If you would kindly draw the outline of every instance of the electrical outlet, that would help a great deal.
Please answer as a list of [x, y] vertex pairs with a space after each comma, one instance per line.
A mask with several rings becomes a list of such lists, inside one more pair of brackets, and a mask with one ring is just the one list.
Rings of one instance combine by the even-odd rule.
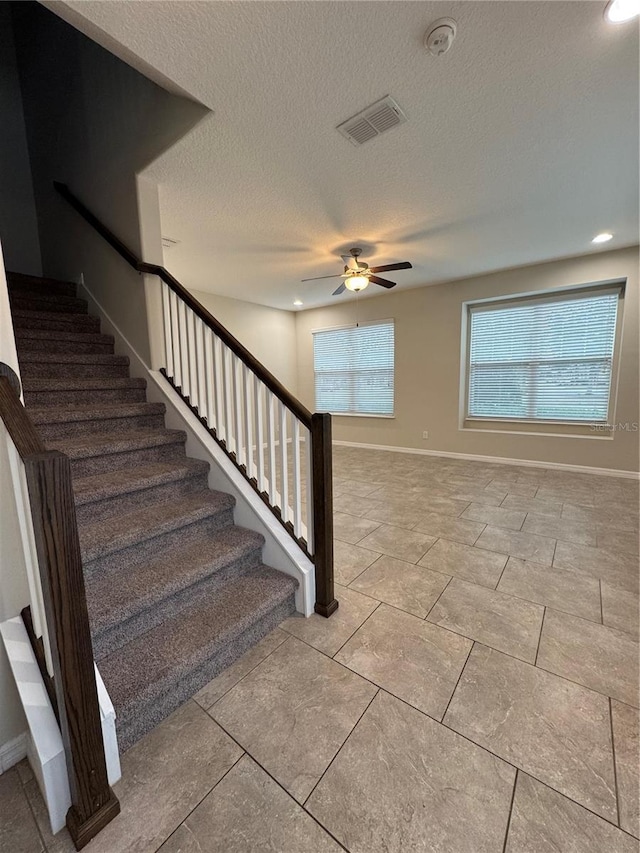
[[422, 438], [425, 440], [428, 440], [429, 436], [429, 434], [427, 430], [424, 430], [422, 434]]

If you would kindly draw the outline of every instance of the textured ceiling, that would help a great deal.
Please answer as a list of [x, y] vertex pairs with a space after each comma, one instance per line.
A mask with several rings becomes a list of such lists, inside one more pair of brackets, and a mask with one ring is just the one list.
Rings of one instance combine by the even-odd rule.
[[[289, 309], [297, 296], [309, 307], [330, 302], [334, 281], [300, 284], [302, 278], [341, 271], [338, 254], [350, 245], [366, 245], [369, 263], [411, 260], [414, 270], [393, 274], [403, 288], [592, 251], [591, 236], [606, 228], [616, 236], [606, 249], [638, 242], [638, 21], [615, 27], [603, 21], [604, 2], [302, 2], [98, 2], [74, 0], [49, 6], [144, 72], [202, 101], [214, 112], [148, 170], [160, 182], [164, 234], [181, 242], [166, 252], [166, 264], [189, 287]], [[407, 114], [409, 122], [358, 148], [346, 141], [334, 127], [385, 94], [392, 95]], [[435, 59], [424, 50], [421, 39], [428, 24], [445, 14], [458, 21], [458, 36], [449, 54]]]

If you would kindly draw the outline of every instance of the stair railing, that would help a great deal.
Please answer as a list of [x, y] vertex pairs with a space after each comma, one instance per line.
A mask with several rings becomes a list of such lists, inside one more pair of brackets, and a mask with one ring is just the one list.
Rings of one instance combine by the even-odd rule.
[[[21, 613], [60, 728], [65, 754], [71, 799], [71, 805], [66, 818], [67, 827], [77, 849], [81, 849], [120, 812], [120, 805], [108, 782], [89, 622], [69, 458], [58, 451], [47, 451], [20, 399], [20, 381], [8, 365], [0, 365], [0, 418], [4, 424], [15, 493], [20, 504], [30, 508], [35, 559], [26, 558], [31, 605]], [[25, 519], [20, 519], [23, 541], [31, 539], [31, 530], [25, 530]]]
[[290, 535], [313, 561], [315, 568], [315, 611], [327, 618], [339, 607], [334, 596], [331, 415], [324, 413], [312, 413], [257, 359], [176, 279], [162, 266], [143, 262], [125, 245], [63, 184], [54, 182], [57, 192], [139, 273], [157, 276], [161, 281], [163, 322], [163, 366], [159, 371], [194, 413]]

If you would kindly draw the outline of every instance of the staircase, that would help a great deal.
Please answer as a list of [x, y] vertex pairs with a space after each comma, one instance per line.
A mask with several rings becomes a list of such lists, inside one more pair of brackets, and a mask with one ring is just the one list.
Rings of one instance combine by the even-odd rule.
[[120, 750], [125, 750], [295, 610], [296, 580], [261, 563], [262, 536], [233, 524], [234, 497], [208, 489], [208, 464], [185, 456], [186, 433], [164, 428], [164, 405], [146, 402], [146, 381], [129, 376], [128, 358], [114, 354], [114, 338], [100, 333], [100, 320], [87, 314], [87, 301], [77, 298], [75, 284], [9, 273], [7, 279], [26, 408], [48, 448], [63, 451], [70, 459], [95, 660], [116, 710]]

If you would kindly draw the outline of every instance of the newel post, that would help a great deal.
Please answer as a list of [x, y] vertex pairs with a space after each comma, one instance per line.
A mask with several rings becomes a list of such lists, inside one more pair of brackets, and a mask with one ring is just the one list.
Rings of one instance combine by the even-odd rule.
[[89, 842], [121, 809], [109, 785], [105, 758], [81, 555], [76, 520], [69, 459], [57, 450], [27, 455], [24, 459], [52, 658], [60, 726], [65, 752], [72, 804], [67, 815], [67, 827], [78, 850]]
[[311, 426], [313, 495], [314, 542], [315, 577], [316, 595], [315, 612], [328, 618], [338, 607], [338, 603], [334, 596], [333, 510], [332, 471], [332, 440], [331, 415], [326, 413], [316, 413], [312, 415]]

